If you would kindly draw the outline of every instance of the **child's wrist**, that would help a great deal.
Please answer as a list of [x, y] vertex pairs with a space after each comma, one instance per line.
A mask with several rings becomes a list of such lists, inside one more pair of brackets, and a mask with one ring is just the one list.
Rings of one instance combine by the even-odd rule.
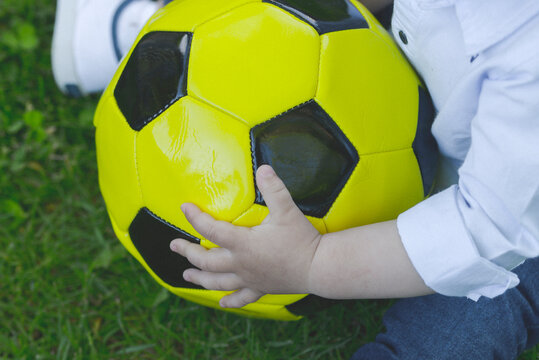
[[320, 296], [324, 292], [323, 279], [320, 275], [321, 274], [320, 270], [321, 262], [323, 262], [323, 251], [320, 251], [323, 247], [324, 242], [327, 242], [327, 238], [329, 234], [321, 234], [317, 240], [318, 242], [313, 255], [308, 271], [307, 275], [306, 288], [307, 289], [306, 293]]

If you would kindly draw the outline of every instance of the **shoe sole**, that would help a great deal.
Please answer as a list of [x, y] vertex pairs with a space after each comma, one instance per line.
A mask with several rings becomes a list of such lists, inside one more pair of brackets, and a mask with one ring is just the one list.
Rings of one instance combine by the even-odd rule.
[[79, 0], [57, 0], [56, 12], [51, 53], [52, 70], [55, 81], [59, 89], [68, 96], [77, 97], [84, 95], [84, 91], [80, 88], [75, 65], [74, 57], [73, 42], [77, 10], [79, 4]]

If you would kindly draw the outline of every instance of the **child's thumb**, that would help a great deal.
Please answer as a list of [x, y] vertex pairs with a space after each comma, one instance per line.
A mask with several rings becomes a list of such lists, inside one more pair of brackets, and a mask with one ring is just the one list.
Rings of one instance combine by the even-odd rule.
[[290, 193], [281, 179], [277, 175], [271, 166], [267, 165], [261, 165], [256, 172], [256, 180], [257, 186], [261, 193], [265, 203], [272, 215], [272, 218], [281, 216], [282, 215], [290, 215], [290, 211], [302, 213], [295, 204]]

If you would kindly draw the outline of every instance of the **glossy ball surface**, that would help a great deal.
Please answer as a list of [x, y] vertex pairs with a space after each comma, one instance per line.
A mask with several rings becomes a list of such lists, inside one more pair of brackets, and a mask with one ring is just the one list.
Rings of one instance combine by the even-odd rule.
[[[384, 29], [359, 2], [352, 0], [284, 0], [280, 1], [240, 0], [176, 0], [157, 12], [147, 23], [101, 98], [95, 117], [96, 139], [100, 186], [115, 233], [126, 248], [162, 286], [185, 299], [216, 308], [224, 292], [204, 290], [181, 279], [182, 271], [191, 266], [187, 260], [169, 250], [168, 243], [176, 237], [183, 237], [209, 248], [214, 245], [195, 231], [182, 214], [180, 204], [192, 201], [216, 218], [245, 226], [253, 226], [262, 222], [268, 211], [254, 181], [254, 171], [263, 163], [271, 164], [290, 190], [295, 201], [315, 227], [323, 233], [391, 219], [423, 199], [432, 185], [435, 162], [435, 145], [430, 133], [433, 111], [430, 101], [414, 72]], [[299, 295], [268, 295], [241, 309], [225, 309], [242, 315], [287, 320], [297, 319], [313, 303], [311, 296]]]

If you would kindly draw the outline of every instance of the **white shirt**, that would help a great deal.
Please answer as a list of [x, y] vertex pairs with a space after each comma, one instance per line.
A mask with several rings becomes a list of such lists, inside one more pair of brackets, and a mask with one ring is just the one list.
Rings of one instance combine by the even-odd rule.
[[438, 293], [453, 296], [466, 296], [476, 301], [480, 296], [494, 297], [519, 283], [518, 277], [510, 271], [526, 259], [539, 256], [539, 0], [395, 0], [392, 24], [394, 37], [424, 80], [438, 112], [432, 129], [442, 155], [438, 180], [439, 192], [399, 216], [397, 221], [399, 232], [406, 250], [414, 266], [427, 285]]

